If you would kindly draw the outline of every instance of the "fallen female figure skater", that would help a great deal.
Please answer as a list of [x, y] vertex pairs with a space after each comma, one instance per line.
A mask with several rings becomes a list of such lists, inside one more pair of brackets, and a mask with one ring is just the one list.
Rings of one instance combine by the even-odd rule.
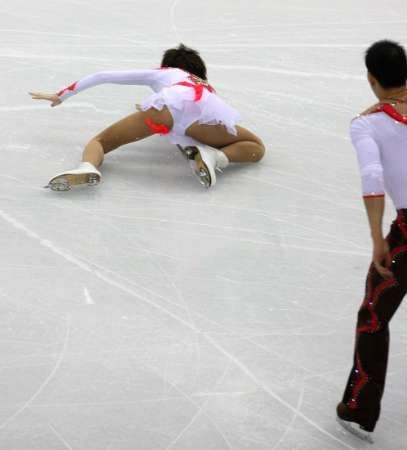
[[66, 171], [52, 178], [47, 187], [59, 191], [69, 190], [72, 186], [81, 184], [96, 185], [101, 181], [100, 167], [106, 154], [123, 145], [143, 139], [155, 134], [166, 136], [173, 143], [177, 145], [191, 162], [194, 172], [202, 184], [208, 188], [216, 184], [216, 170], [222, 171], [230, 162], [239, 163], [256, 162], [262, 159], [265, 149], [261, 139], [246, 129], [237, 125], [240, 114], [219, 97], [213, 87], [208, 83], [206, 66], [198, 52], [181, 44], [178, 48], [169, 49], [164, 53], [160, 69], [99, 72], [86, 77], [55, 94], [36, 92], [29, 93], [34, 99], [51, 101], [51, 107], [57, 106], [70, 97], [88, 88], [107, 83], [150, 86], [154, 92], [138, 106], [139, 111], [132, 114], [112, 125], [97, 135], [85, 146], [81, 164], [75, 169]]

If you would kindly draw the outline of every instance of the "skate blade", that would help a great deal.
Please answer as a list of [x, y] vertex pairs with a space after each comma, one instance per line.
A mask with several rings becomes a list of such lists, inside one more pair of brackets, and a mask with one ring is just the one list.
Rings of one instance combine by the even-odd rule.
[[71, 190], [72, 186], [88, 184], [86, 185], [91, 186], [96, 186], [100, 181], [100, 176], [95, 173], [86, 173], [82, 174], [65, 174], [54, 178], [50, 180], [49, 184], [45, 187], [50, 189], [54, 191], [66, 191]]
[[351, 434], [360, 439], [371, 444], [374, 444], [374, 441], [372, 437], [372, 433], [365, 431], [362, 429], [360, 429], [358, 424], [351, 422], [345, 421], [337, 417], [337, 421], [341, 427]]
[[198, 151], [195, 157], [195, 165], [194, 172], [197, 177], [199, 181], [204, 187], [208, 189], [212, 186], [212, 178], [209, 170], [205, 163], [203, 161]]

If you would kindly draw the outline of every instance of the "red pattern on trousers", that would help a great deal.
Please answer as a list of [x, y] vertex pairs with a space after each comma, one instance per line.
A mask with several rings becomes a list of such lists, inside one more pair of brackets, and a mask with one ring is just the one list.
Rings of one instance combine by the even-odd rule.
[[360, 359], [359, 355], [358, 354], [357, 361], [357, 367], [356, 372], [359, 376], [359, 380], [358, 381], [355, 385], [352, 394], [351, 398], [348, 403], [348, 407], [353, 410], [357, 409], [357, 399], [360, 393], [369, 380], [369, 378], [366, 372], [364, 372]]
[[[358, 326], [356, 334], [356, 345], [354, 363], [344, 395], [343, 402], [353, 411], [360, 411], [363, 416], [371, 419], [373, 426], [379, 417], [381, 397], [384, 389], [384, 384], [387, 368], [389, 325], [390, 320], [398, 308], [407, 290], [407, 281], [405, 277], [407, 269], [407, 208], [398, 211], [398, 215], [391, 228], [389, 236], [386, 238], [389, 244], [394, 276], [386, 281], [379, 275], [372, 264], [369, 271], [366, 288], [366, 296], [360, 309], [358, 319]], [[371, 352], [371, 345], [378, 345], [377, 352]]]
[[[372, 333], [378, 331], [380, 327], [380, 322], [374, 308], [382, 293], [387, 289], [397, 284], [396, 278], [390, 278], [392, 279], [385, 280], [377, 286], [374, 292], [372, 293], [370, 288], [366, 297], [363, 303], [363, 307], [367, 307], [365, 308], [370, 312], [371, 318], [370, 324], [359, 327], [357, 331], [359, 333], [367, 332]], [[370, 279], [369, 284], [370, 286]]]
[[[380, 297], [385, 290], [394, 286], [397, 284], [397, 280], [393, 278], [386, 280], [379, 284], [372, 293], [371, 280], [371, 273], [368, 280], [368, 288], [366, 297], [362, 305], [362, 308], [366, 308], [371, 316], [370, 323], [357, 328], [357, 339], [361, 333], [376, 333], [380, 328], [380, 322], [377, 314], [374, 308]], [[360, 393], [369, 381], [369, 378], [367, 374], [364, 370], [361, 362], [359, 352], [356, 357], [356, 367], [355, 372], [357, 375], [358, 379], [352, 391], [350, 399], [348, 403], [348, 407], [353, 410], [357, 409], [358, 405], [357, 401]], [[407, 246], [403, 246], [405, 249], [407, 252]]]

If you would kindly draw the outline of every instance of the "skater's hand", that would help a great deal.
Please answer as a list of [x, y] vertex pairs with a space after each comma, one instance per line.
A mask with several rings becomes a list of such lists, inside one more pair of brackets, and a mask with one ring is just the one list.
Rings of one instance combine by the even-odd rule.
[[51, 102], [51, 107], [54, 107], [62, 103], [62, 101], [58, 96], [57, 94], [50, 94], [38, 92], [30, 92], [29, 95], [31, 95], [31, 98], [37, 100], [46, 100]]
[[374, 242], [373, 249], [373, 263], [376, 269], [383, 278], [388, 279], [393, 277], [393, 274], [390, 269], [392, 261], [388, 243], [385, 239], [379, 240], [381, 241]]

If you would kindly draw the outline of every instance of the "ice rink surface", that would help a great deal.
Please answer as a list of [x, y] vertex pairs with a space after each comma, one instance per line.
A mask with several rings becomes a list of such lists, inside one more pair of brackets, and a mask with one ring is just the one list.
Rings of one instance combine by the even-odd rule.
[[[333, 0], [239, 0], [192, 2], [181, 0], [71, 0], [12, 1], [0, 6], [1, 101], [0, 248], [0, 449], [7, 450], [333, 450], [349, 449], [398, 450], [407, 449], [407, 352], [406, 310], [403, 306], [393, 321], [389, 374], [380, 423], [376, 429], [373, 447], [345, 434], [335, 422], [335, 405], [341, 398], [351, 364], [356, 313], [362, 299], [370, 245], [354, 152], [348, 137], [349, 119], [374, 102], [364, 77], [363, 50], [376, 39], [391, 38], [407, 44], [407, 5], [405, 0]], [[56, 91], [85, 75], [99, 70], [158, 67], [163, 50], [181, 41], [200, 50], [208, 65], [210, 82], [243, 116], [242, 124], [262, 136], [268, 153], [259, 165], [229, 167], [212, 190], [203, 190], [177, 148], [158, 137], [130, 145], [106, 157], [102, 185], [59, 194], [41, 188], [52, 175], [76, 165], [87, 140], [109, 124], [134, 111], [134, 105], [150, 92], [144, 87], [104, 85], [78, 95], [56, 109], [29, 99], [29, 90]], [[389, 202], [386, 217], [386, 227], [395, 213]]]

